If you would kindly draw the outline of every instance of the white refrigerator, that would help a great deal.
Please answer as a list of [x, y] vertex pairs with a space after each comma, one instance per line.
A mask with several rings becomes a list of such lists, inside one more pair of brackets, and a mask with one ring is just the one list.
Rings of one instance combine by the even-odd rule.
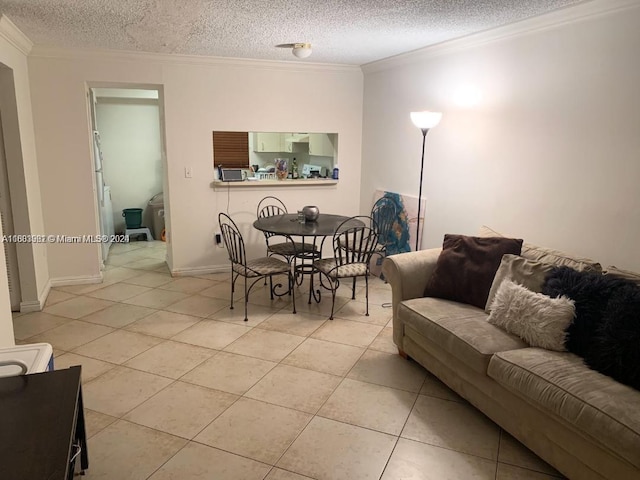
[[93, 133], [94, 139], [94, 154], [95, 164], [96, 186], [99, 216], [100, 234], [108, 236], [108, 241], [101, 243], [102, 251], [102, 256], [103, 262], [106, 262], [114, 233], [114, 221], [110, 187], [105, 184], [103, 176], [103, 157], [100, 140], [100, 135], [98, 131], [94, 129]]

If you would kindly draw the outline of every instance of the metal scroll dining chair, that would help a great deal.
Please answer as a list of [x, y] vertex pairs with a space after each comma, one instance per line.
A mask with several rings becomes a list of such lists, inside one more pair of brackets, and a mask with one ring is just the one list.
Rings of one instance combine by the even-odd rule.
[[[388, 255], [388, 247], [395, 243], [393, 227], [397, 219], [397, 205], [393, 200], [387, 197], [382, 197], [373, 204], [371, 215], [378, 233], [378, 243], [375, 254], [379, 256], [377, 265], [381, 264], [383, 259]], [[384, 280], [381, 272], [379, 277]], [[355, 278], [354, 280], [354, 291], [355, 289]]]
[[[374, 255], [379, 255], [378, 262], [379, 265], [387, 255], [387, 247], [393, 243], [393, 239], [392, 234], [397, 215], [397, 208], [394, 201], [387, 197], [382, 197], [374, 203], [371, 212], [371, 225], [376, 231], [378, 235], [378, 243], [375, 248]], [[356, 277], [354, 277], [352, 286], [354, 298], [356, 286]], [[382, 274], [380, 274], [380, 278], [383, 279]]]
[[[265, 231], [264, 234], [267, 247], [267, 256], [277, 255], [286, 259], [289, 264], [294, 257], [310, 253], [316, 254], [319, 253], [318, 249], [312, 244], [300, 242], [294, 242], [288, 239], [284, 242], [276, 242], [274, 238], [279, 235]], [[267, 196], [260, 201], [257, 207], [257, 218], [262, 218], [277, 215], [283, 215], [288, 213], [287, 208], [281, 200], [273, 196]]]
[[378, 244], [376, 248], [376, 253], [379, 253], [384, 258], [387, 254], [387, 247], [393, 243], [392, 236], [393, 226], [396, 221], [397, 213], [397, 208], [395, 202], [391, 199], [387, 197], [382, 197], [374, 203], [371, 212], [371, 216], [378, 234]]
[[[244, 277], [244, 321], [248, 321], [247, 309], [248, 305], [248, 296], [255, 283], [263, 278], [269, 278], [271, 300], [275, 295], [281, 296], [292, 292], [293, 313], [296, 314], [295, 295], [295, 289], [292, 288], [293, 278], [290, 264], [280, 259], [269, 257], [263, 257], [251, 260], [247, 259], [244, 240], [235, 222], [227, 214], [219, 213], [218, 219], [223, 238], [231, 263], [231, 302], [230, 309], [234, 309], [233, 302], [236, 280], [240, 276]], [[282, 288], [282, 284], [273, 285], [273, 276], [278, 274], [287, 275], [287, 289], [280, 295], [275, 293], [275, 288]], [[247, 282], [249, 278], [254, 279], [247, 289]]]
[[349, 278], [365, 277], [366, 316], [369, 316], [368, 307], [368, 292], [369, 264], [378, 244], [378, 233], [372, 226], [375, 222], [369, 216], [355, 216], [345, 221], [337, 228], [333, 238], [333, 258], [319, 259], [312, 264], [328, 281], [328, 286], [332, 293], [332, 306], [330, 319], [333, 319], [336, 292], [340, 284], [340, 279]]

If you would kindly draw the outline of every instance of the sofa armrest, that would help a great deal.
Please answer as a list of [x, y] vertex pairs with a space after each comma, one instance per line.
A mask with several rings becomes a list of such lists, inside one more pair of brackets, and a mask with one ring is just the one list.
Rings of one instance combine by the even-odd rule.
[[385, 258], [383, 262], [382, 269], [385, 278], [392, 288], [393, 326], [393, 336], [394, 342], [402, 351], [403, 328], [398, 319], [397, 311], [400, 301], [422, 297], [427, 283], [435, 269], [436, 264], [442, 248], [429, 249], [393, 255]]

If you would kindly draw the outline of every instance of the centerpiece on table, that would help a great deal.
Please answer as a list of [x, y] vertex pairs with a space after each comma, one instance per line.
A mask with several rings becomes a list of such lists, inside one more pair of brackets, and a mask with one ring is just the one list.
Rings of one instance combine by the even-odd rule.
[[302, 210], [303, 213], [306, 221], [309, 222], [314, 222], [318, 219], [319, 215], [319, 208], [316, 206], [305, 206]]

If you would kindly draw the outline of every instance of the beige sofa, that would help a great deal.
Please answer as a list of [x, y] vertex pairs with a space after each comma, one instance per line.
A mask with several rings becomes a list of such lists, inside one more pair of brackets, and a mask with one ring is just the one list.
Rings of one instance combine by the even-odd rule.
[[[424, 288], [434, 269], [441, 249], [434, 249], [396, 255], [386, 258], [383, 264], [383, 272], [392, 288], [393, 318], [393, 338], [401, 354], [415, 360], [546, 461], [569, 478], [582, 480], [599, 479], [631, 480], [640, 478], [640, 392], [586, 367], [579, 356], [530, 347], [519, 338], [487, 322], [488, 313], [476, 307], [436, 298], [423, 298]], [[571, 259], [547, 257], [543, 260], [558, 264], [571, 264]], [[531, 246], [525, 244], [522, 255], [526, 256]]]

